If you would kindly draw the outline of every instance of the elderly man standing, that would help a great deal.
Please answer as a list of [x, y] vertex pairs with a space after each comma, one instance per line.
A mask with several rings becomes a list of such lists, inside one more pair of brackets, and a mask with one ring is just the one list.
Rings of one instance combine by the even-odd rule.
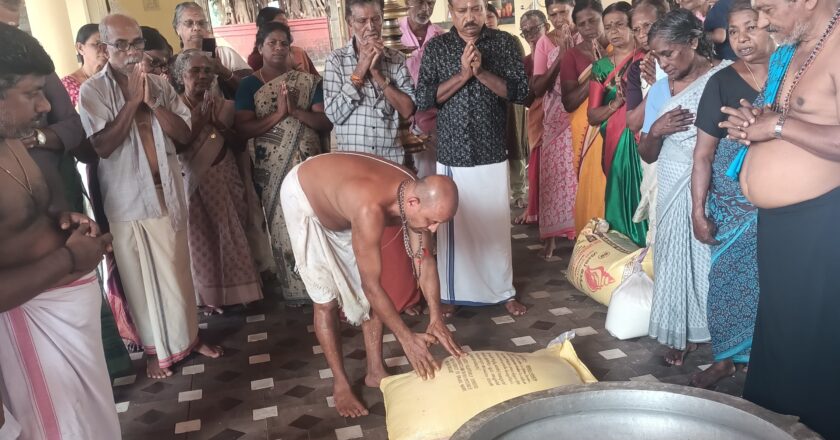
[[764, 100], [754, 107], [742, 99], [740, 109], [724, 108], [731, 117], [721, 125], [729, 129], [729, 136], [750, 145], [739, 179], [745, 195], [759, 209], [757, 246], [760, 293], [757, 319], [744, 397], [773, 411], [799, 416], [801, 421], [828, 439], [840, 438], [840, 420], [837, 416], [836, 398], [840, 383], [837, 367], [840, 362], [840, 333], [837, 329], [837, 312], [840, 308], [840, 286], [835, 279], [840, 269], [840, 243], [836, 228], [840, 221], [840, 66], [835, 57], [840, 49], [840, 11], [836, 0], [789, 1], [785, 0], [756, 0], [753, 4], [759, 15], [757, 25], [767, 28], [781, 45], [771, 58]]
[[508, 170], [506, 142], [507, 103], [524, 103], [529, 92], [521, 47], [515, 36], [485, 27], [485, 3], [479, 0], [449, 0], [454, 26], [451, 31], [430, 41], [426, 47], [416, 93], [418, 109], [425, 110], [435, 107], [439, 109], [437, 121], [438, 136], [437, 171], [454, 179], [460, 190], [460, 207], [453, 222], [441, 226], [438, 236], [438, 265], [442, 280], [442, 301], [450, 305], [449, 312], [456, 305], [481, 305], [503, 303], [512, 315], [525, 314], [525, 306], [516, 301], [512, 278], [512, 263], [510, 233], [510, 209], [508, 197]]
[[[431, 22], [431, 14], [433, 13], [436, 0], [408, 0], [408, 16], [400, 19], [401, 41], [402, 45], [413, 50], [406, 61], [406, 65], [411, 76], [413, 84], [416, 88], [423, 54], [426, 46], [432, 38], [445, 33], [442, 28]], [[419, 153], [415, 153], [413, 159], [419, 177], [436, 174], [436, 147], [437, 141], [436, 124], [437, 108], [432, 108], [424, 111], [419, 111], [414, 114], [412, 128], [416, 134], [426, 137], [425, 142], [426, 149]]]
[[330, 54], [326, 62], [324, 85], [325, 114], [335, 126], [338, 150], [368, 153], [399, 163], [404, 163], [405, 155], [398, 136], [399, 116], [407, 118], [414, 114], [413, 89], [404, 54], [384, 46], [381, 36], [383, 20], [382, 13], [383, 5], [381, 0], [346, 0], [345, 17], [352, 36], [348, 44]]
[[190, 111], [166, 81], [156, 75], [146, 75], [140, 67], [145, 46], [140, 27], [133, 18], [113, 13], [100, 22], [101, 40], [108, 46], [109, 62], [102, 70], [83, 84], [80, 93], [80, 105], [82, 120], [96, 153], [100, 156], [99, 175], [104, 206], [114, 238], [113, 247], [131, 314], [147, 354], [147, 374], [154, 379], [173, 375], [170, 367], [194, 350], [211, 357], [221, 356], [221, 348], [204, 345], [198, 338], [195, 294], [191, 277], [186, 228], [184, 189], [176, 147], [190, 144]]

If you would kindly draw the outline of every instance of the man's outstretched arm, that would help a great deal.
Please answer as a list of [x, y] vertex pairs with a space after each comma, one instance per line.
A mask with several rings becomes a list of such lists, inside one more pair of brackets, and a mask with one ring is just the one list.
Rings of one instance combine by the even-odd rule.
[[381, 239], [384, 229], [384, 216], [378, 207], [370, 208], [362, 207], [360, 213], [351, 220], [352, 228], [352, 244], [358, 266], [364, 292], [371, 306], [372, 310], [393, 333], [402, 346], [409, 361], [419, 375], [425, 379], [434, 377], [434, 373], [438, 366], [428, 349], [428, 345], [434, 342], [434, 337], [421, 333], [413, 333], [403, 322], [390, 299], [381, 284]]
[[[431, 248], [433, 241], [431, 232], [424, 232], [420, 260], [412, 257], [412, 264], [419, 269], [420, 277], [419, 281], [421, 289], [429, 307], [430, 322], [426, 332], [435, 337], [438, 341], [451, 355], [459, 357], [464, 354], [459, 344], [456, 343], [445, 323], [440, 308], [441, 304], [440, 283], [436, 260]], [[415, 251], [421, 246], [420, 235], [410, 232], [411, 249]]]

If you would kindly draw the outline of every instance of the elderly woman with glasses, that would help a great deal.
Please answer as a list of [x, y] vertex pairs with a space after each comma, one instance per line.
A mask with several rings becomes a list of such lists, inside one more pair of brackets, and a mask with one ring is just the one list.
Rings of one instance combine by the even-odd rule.
[[145, 44], [141, 65], [144, 72], [161, 76], [168, 78], [170, 61], [173, 54], [172, 48], [158, 30], [147, 26], [140, 26]]
[[187, 49], [178, 56], [174, 66], [172, 78], [181, 99], [191, 111], [192, 141], [188, 149], [179, 155], [188, 199], [188, 236], [192, 272], [198, 304], [209, 312], [221, 313], [221, 307], [252, 302], [262, 298], [260, 280], [250, 250], [245, 230], [248, 219], [248, 201], [256, 197], [250, 184], [251, 174], [249, 167], [238, 168], [235, 156], [245, 154], [244, 145], [232, 129], [234, 116], [234, 103], [212, 93], [210, 88], [216, 75], [213, 61], [206, 53], [193, 49]]
[[[202, 50], [203, 39], [212, 37], [209, 22], [202, 7], [198, 3], [189, 1], [180, 3], [176, 6], [172, 24], [179, 37], [183, 50], [192, 49]], [[244, 59], [234, 50], [230, 47], [218, 46], [212, 56], [211, 60], [218, 74], [218, 79], [214, 81], [214, 89], [228, 97], [233, 97], [239, 85], [240, 80], [251, 73], [251, 69]]]
[[75, 107], [78, 102], [79, 91], [82, 85], [85, 81], [103, 68], [108, 60], [104, 45], [100, 42], [100, 35], [97, 23], [91, 23], [81, 27], [77, 33], [75, 46], [77, 54], [77, 58], [81, 64], [81, 67], [61, 80], [70, 97], [72, 103]]

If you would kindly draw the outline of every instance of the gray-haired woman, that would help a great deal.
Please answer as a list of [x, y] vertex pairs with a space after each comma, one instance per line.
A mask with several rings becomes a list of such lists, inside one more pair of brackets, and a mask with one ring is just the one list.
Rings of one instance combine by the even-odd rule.
[[205, 307], [207, 311], [221, 313], [221, 306], [249, 303], [263, 298], [259, 277], [250, 250], [246, 233], [249, 217], [249, 202], [257, 203], [248, 166], [236, 166], [246, 162], [236, 159], [235, 155], [245, 155], [243, 144], [233, 130], [234, 103], [210, 92], [216, 74], [212, 60], [206, 53], [192, 48], [181, 53], [175, 62], [172, 77], [181, 93], [180, 97], [192, 112], [193, 139], [188, 150], [180, 155], [188, 201], [188, 234], [193, 278], [199, 306]]
[[[203, 8], [197, 2], [188, 1], [180, 3], [176, 6], [172, 24], [180, 39], [183, 50], [193, 49], [202, 50], [203, 39], [212, 37], [210, 25]], [[217, 46], [211, 60], [218, 76], [219, 92], [224, 91], [226, 97], [233, 97], [238, 87], [240, 80], [252, 73], [250, 67], [244, 59], [232, 48], [223, 46]]]
[[681, 365], [686, 352], [696, 348], [696, 343], [709, 342], [710, 336], [707, 322], [707, 297], [709, 286], [710, 248], [694, 238], [691, 217], [692, 203], [690, 189], [690, 182], [697, 131], [693, 123], [699, 103], [707, 82], [712, 75], [731, 63], [714, 61], [712, 43], [706, 38], [700, 21], [690, 11], [679, 9], [668, 13], [653, 25], [649, 33], [649, 44], [668, 77], [653, 84], [647, 98], [643, 136], [639, 148], [640, 157], [648, 163], [657, 162], [657, 194], [655, 216], [651, 215], [652, 240], [655, 244], [654, 265], [656, 276], [649, 335], [672, 348], [665, 358], [669, 364]]

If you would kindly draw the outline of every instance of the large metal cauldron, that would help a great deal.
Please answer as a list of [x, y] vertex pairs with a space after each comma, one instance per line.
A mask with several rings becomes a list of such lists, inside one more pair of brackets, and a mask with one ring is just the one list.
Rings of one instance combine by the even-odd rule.
[[605, 382], [587, 385], [563, 387], [530, 394], [502, 403], [482, 412], [466, 423], [455, 433], [451, 440], [614, 440], [704, 440], [709, 439], [732, 440], [767, 440], [818, 439], [822, 438], [797, 421], [796, 417], [780, 415], [738, 398], [705, 390], [669, 384], [637, 382]]

